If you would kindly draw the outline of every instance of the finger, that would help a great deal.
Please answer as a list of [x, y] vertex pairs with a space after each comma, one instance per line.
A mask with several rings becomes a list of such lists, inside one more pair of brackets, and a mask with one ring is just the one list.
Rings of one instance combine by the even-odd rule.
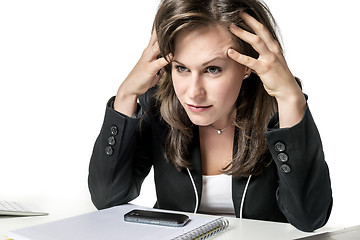
[[152, 47], [152, 50], [151, 50], [153, 54], [157, 57], [160, 53], [160, 48], [158, 42], [156, 41]]
[[264, 42], [268, 48], [268, 49], [274, 53], [278, 53], [282, 51], [280, 45], [273, 37], [265, 26], [259, 22], [253, 17], [247, 13], [245, 12], [240, 12], [239, 15], [245, 22]]
[[151, 36], [148, 46], [153, 46], [157, 41], [157, 35], [155, 27], [154, 29]]
[[143, 58], [147, 61], [149, 62], [157, 59], [158, 55], [160, 54], [160, 50], [159, 46], [157, 42], [154, 42], [156, 43], [152, 46], [148, 46], [143, 52]]
[[243, 65], [248, 67], [256, 72], [259, 66], [258, 60], [255, 59], [251, 57], [241, 54], [235, 50], [231, 48], [227, 51], [229, 57], [239, 63]]
[[233, 34], [251, 45], [260, 55], [264, 55], [270, 53], [270, 50], [261, 38], [260, 36], [253, 34], [239, 27], [232, 23], [230, 26], [230, 30]]
[[162, 57], [153, 62], [154, 65], [154, 68], [158, 70], [161, 69], [171, 62], [172, 58], [172, 55], [170, 54], [165, 57]]

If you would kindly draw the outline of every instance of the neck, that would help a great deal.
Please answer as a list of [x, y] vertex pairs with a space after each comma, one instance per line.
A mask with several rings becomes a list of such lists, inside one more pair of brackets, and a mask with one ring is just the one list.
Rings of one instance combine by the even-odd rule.
[[227, 125], [226, 127], [222, 128], [217, 128], [212, 125], [209, 125], [210, 127], [214, 129], [217, 133], [219, 136], [221, 134], [226, 130], [232, 126], [231, 124]]
[[226, 125], [222, 125], [225, 127], [221, 128], [217, 128], [212, 125], [204, 126], [199, 126], [199, 130], [207, 135], [209, 135], [209, 134], [213, 136], [216, 135], [227, 135], [233, 133], [234, 127], [235, 126], [231, 123], [229, 123], [225, 126]]

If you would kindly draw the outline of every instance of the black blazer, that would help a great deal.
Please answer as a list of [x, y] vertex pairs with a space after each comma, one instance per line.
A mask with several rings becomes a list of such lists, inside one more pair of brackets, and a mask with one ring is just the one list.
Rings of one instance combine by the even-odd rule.
[[[192, 168], [190, 172], [196, 187], [195, 191], [188, 170], [179, 171], [171, 164], [164, 160], [162, 149], [163, 134], [166, 127], [159, 117], [158, 110], [153, 103], [151, 89], [140, 98], [137, 116], [128, 117], [114, 110], [112, 106], [115, 97], [110, 99], [107, 105], [104, 121], [99, 135], [95, 143], [90, 163], [88, 182], [93, 203], [99, 209], [107, 208], [129, 202], [139, 195], [142, 182], [153, 165], [158, 208], [191, 212], [195, 212], [197, 204], [200, 203], [202, 190], [202, 175], [200, 149], [196, 128], [194, 132], [194, 139], [189, 148], [191, 159]], [[251, 177], [245, 197], [243, 209], [243, 218], [283, 222], [289, 222], [297, 228], [304, 231], [312, 231], [324, 225], [328, 220], [332, 206], [332, 193], [328, 168], [325, 161], [320, 137], [308, 106], [302, 120], [295, 126], [290, 128], [278, 129], [278, 114], [274, 115], [268, 124], [268, 129], [265, 135], [271, 155], [273, 159], [270, 165], [264, 169], [261, 175]], [[235, 213], [239, 217], [242, 197], [248, 178], [238, 176], [232, 178], [232, 197]]]

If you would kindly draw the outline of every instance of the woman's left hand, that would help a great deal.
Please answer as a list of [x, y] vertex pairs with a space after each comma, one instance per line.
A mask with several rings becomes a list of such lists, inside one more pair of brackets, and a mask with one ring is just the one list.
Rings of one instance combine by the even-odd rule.
[[[255, 34], [249, 32], [233, 24], [230, 27], [230, 31], [236, 36], [249, 44], [258, 52], [259, 56], [257, 59], [241, 54], [233, 49], [228, 49], [228, 56], [237, 62], [248, 67], [260, 77], [265, 89], [269, 95], [275, 97], [278, 103], [280, 118], [280, 125], [288, 127], [294, 125], [301, 120], [303, 114], [305, 109], [306, 103], [304, 96], [301, 89], [295, 80], [288, 66], [284, 57], [279, 43], [275, 40], [267, 29], [253, 17], [244, 12], [240, 12], [240, 16], [245, 22], [255, 33]], [[289, 113], [292, 112], [290, 119], [282, 113]]]
[[259, 54], [258, 60], [242, 54], [233, 49], [229, 49], [228, 52], [229, 57], [241, 64], [242, 64], [248, 67], [258, 75], [262, 81], [265, 89], [269, 94], [277, 99], [283, 99], [294, 94], [298, 95], [301, 90], [294, 79], [294, 77], [288, 67], [279, 43], [275, 40], [267, 29], [253, 17], [244, 12], [240, 12], [240, 16], [245, 22], [255, 33], [255, 34], [249, 32], [233, 24], [230, 25], [230, 30], [235, 36], [250, 44]]

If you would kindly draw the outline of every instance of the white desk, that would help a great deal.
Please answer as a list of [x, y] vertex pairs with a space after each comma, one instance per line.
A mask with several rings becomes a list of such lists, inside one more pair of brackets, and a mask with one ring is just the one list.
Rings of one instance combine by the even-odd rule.
[[[308, 233], [302, 232], [296, 229], [289, 224], [251, 220], [241, 220], [234, 218], [228, 218], [230, 223], [229, 228], [216, 238], [220, 240], [239, 239], [244, 239], [248, 240], [255, 239], [270, 239], [283, 240], [294, 239], [328, 231], [331, 230], [325, 227], [313, 233]], [[75, 201], [63, 199], [42, 199], [41, 206], [50, 213], [48, 216], [26, 217], [0, 217], [0, 240], [6, 239], [6, 235], [8, 231], [61, 219], [89, 212], [97, 210], [93, 206], [90, 201]]]
[[9, 231], [17, 229], [40, 224], [58, 220], [82, 214], [96, 210], [92, 203], [90, 199], [87, 201], [76, 200], [72, 200], [68, 198], [54, 197], [48, 197], [40, 196], [23, 198], [16, 196], [8, 198], [1, 200], [6, 200], [17, 201], [25, 203], [34, 203], [39, 206], [40, 206], [42, 210], [50, 214], [46, 216], [24, 217], [20, 217], [0, 216], [0, 240], [6, 239], [5, 237]]
[[316, 233], [306, 233], [298, 230], [289, 224], [284, 223], [270, 222], [265, 221], [249, 220], [245, 219], [241, 220], [234, 218], [226, 218], [229, 220], [230, 224], [228, 229], [222, 233], [219, 239], [242, 239], [249, 240], [253, 239], [260, 240], [258, 239], [271, 240], [271, 239], [278, 240], [284, 240], [295, 239], [308, 236], [313, 235], [324, 232], [329, 231], [329, 229], [323, 228], [316, 231]]

